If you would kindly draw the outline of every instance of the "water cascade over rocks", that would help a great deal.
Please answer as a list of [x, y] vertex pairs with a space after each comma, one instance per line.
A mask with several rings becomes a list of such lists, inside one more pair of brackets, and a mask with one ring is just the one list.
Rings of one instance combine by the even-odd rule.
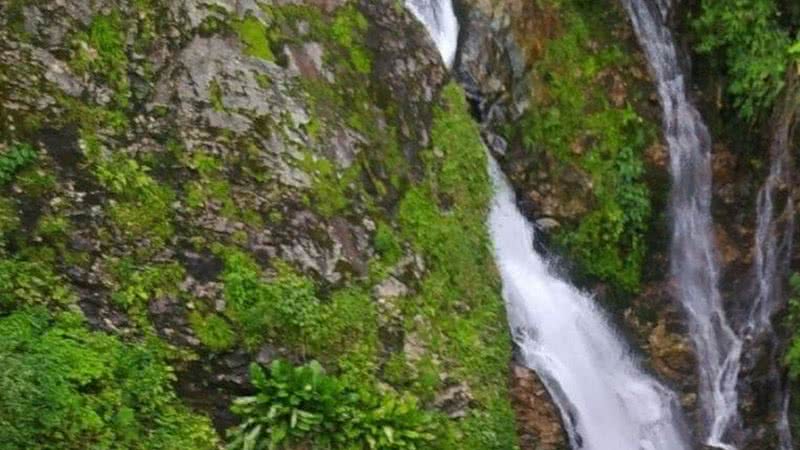
[[[676, 395], [641, 370], [632, 352], [611, 326], [604, 313], [594, 304], [593, 299], [553, 273], [549, 264], [534, 249], [534, 229], [516, 207], [514, 193], [495, 161], [489, 156], [489, 172], [495, 188], [495, 196], [488, 223], [503, 284], [503, 293], [514, 338], [524, 363], [539, 374], [560, 409], [573, 448], [596, 450], [681, 450], [690, 448]], [[453, 11], [449, 0], [408, 0], [406, 5], [422, 21], [437, 44], [445, 62], [451, 61], [457, 36], [447, 34], [457, 31], [458, 26], [440, 18], [440, 11]]]
[[[670, 5], [669, 0], [660, 0], [654, 5], [645, 0], [625, 0], [624, 3], [655, 78], [663, 111], [664, 129], [670, 152], [672, 228], [671, 269], [677, 285], [678, 299], [686, 310], [697, 355], [702, 419], [706, 428], [706, 444], [728, 450], [735, 450], [741, 439], [737, 392], [744, 342], [753, 342], [765, 336], [775, 341], [771, 318], [787, 297], [781, 289], [790, 260], [795, 210], [790, 191], [792, 185], [790, 140], [795, 88], [792, 79], [783, 105], [777, 110], [770, 151], [771, 164], [769, 174], [757, 197], [757, 219], [754, 248], [754, 295], [747, 307], [743, 325], [735, 330], [728, 322], [718, 289], [719, 270], [716, 262], [710, 209], [711, 199], [711, 166], [710, 137], [700, 115], [688, 98], [685, 78], [680, 68], [674, 41], [666, 23]], [[777, 425], [780, 449], [792, 449], [787, 415], [788, 393], [784, 388], [778, 390], [774, 403], [780, 415]], [[771, 354], [773, 378], [780, 379], [774, 363], [780, 355]]]
[[[775, 344], [776, 338], [771, 321], [773, 314], [786, 302], [787, 294], [783, 288], [791, 260], [795, 222], [795, 208], [793, 199], [794, 179], [792, 172], [791, 128], [794, 121], [795, 105], [800, 103], [800, 95], [796, 86], [797, 76], [793, 74], [787, 84], [786, 95], [776, 111], [773, 124], [773, 130], [769, 153], [771, 161], [769, 174], [758, 194], [756, 207], [757, 221], [754, 251], [754, 275], [756, 291], [741, 333], [747, 340], [754, 341], [765, 335]], [[788, 417], [789, 393], [787, 387], [783, 387], [776, 392], [775, 405], [779, 411], [777, 426], [780, 450], [792, 450], [792, 439]], [[781, 355], [771, 354], [773, 378], [781, 378], [775, 365]], [[768, 351], [775, 352], [781, 346], [773, 344]]]
[[458, 45], [458, 40], [459, 24], [454, 12], [451, 0], [406, 0], [405, 4], [407, 9], [412, 12], [419, 21], [424, 24], [427, 30], [437, 47], [447, 67], [451, 67], [455, 58]]
[[683, 434], [683, 421], [675, 394], [647, 375], [640, 369], [630, 350], [613, 329], [603, 312], [594, 304], [593, 299], [553, 273], [547, 261], [534, 251], [533, 243], [535, 230], [516, 208], [514, 193], [494, 160], [490, 160], [489, 171], [495, 187], [495, 198], [490, 212], [489, 225], [497, 262], [501, 275], [510, 325], [524, 363], [539, 374], [560, 409], [573, 447], [597, 450], [678, 450], [691, 448]]
[[719, 271], [716, 259], [711, 216], [711, 146], [709, 133], [699, 113], [689, 99], [685, 77], [681, 68], [672, 35], [665, 22], [664, 3], [653, 5], [645, 0], [624, 0], [625, 5], [654, 77], [663, 111], [664, 133], [669, 148], [672, 183], [670, 202], [672, 224], [671, 271], [676, 283], [678, 299], [687, 314], [691, 335], [697, 355], [700, 390], [700, 408], [706, 431], [708, 445], [730, 450], [736, 448], [725, 441], [727, 432], [738, 423], [738, 397], [736, 388], [740, 363], [742, 342], [727, 321], [718, 288]]

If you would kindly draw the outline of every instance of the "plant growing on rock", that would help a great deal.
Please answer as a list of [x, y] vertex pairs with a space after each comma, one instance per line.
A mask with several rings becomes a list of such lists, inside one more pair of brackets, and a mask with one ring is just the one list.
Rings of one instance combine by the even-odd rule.
[[325, 373], [320, 364], [314, 361], [304, 366], [296, 367], [284, 361], [274, 361], [271, 366], [268, 377], [260, 366], [253, 364], [250, 369], [252, 382], [258, 391], [256, 395], [238, 398], [231, 409], [244, 418], [244, 422], [230, 433], [229, 450], [281, 449], [304, 443], [314, 448], [341, 449], [420, 449], [433, 440], [431, 415], [419, 410], [415, 399], [408, 397], [398, 397], [392, 394], [378, 395], [367, 389], [356, 389]]

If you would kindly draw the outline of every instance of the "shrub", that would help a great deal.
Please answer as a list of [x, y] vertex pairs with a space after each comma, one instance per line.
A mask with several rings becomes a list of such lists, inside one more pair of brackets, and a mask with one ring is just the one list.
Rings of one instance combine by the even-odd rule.
[[381, 395], [347, 386], [335, 377], [327, 375], [316, 361], [297, 368], [283, 361], [274, 361], [268, 377], [259, 365], [251, 365], [251, 380], [258, 391], [256, 395], [236, 399], [231, 410], [244, 418], [244, 422], [230, 433], [229, 449], [271, 449], [289, 448], [293, 444], [310, 444], [315, 448], [346, 449], [419, 449], [432, 440], [432, 416], [420, 410], [413, 398], [396, 396], [392, 394]]
[[213, 351], [221, 351], [226, 350], [234, 346], [236, 342], [236, 336], [234, 332], [223, 317], [215, 314], [204, 316], [197, 312], [192, 312], [189, 316], [189, 320], [193, 330], [198, 339], [206, 346]]
[[180, 405], [171, 387], [174, 377], [170, 368], [164, 361], [157, 343], [125, 344], [111, 336], [88, 331], [79, 315], [67, 312], [53, 317], [43, 307], [21, 310], [0, 319], [0, 436], [0, 449], [7, 450], [26, 448], [69, 450], [96, 448], [115, 450], [156, 449], [171, 450], [216, 448], [216, 437], [208, 419], [193, 414]]
[[739, 115], [746, 120], [753, 121], [768, 111], [784, 85], [784, 78], [794, 50], [800, 43], [793, 43], [788, 30], [781, 25], [782, 21], [780, 7], [775, 0], [702, 0], [702, 12], [693, 24], [700, 37], [697, 49], [702, 53], [720, 52], [724, 69], [730, 76], [728, 91], [734, 98]]
[[43, 263], [26, 261], [17, 259], [0, 259], [0, 313], [10, 312], [21, 306], [30, 305], [43, 305], [66, 306], [75, 300], [74, 295], [57, 275]]

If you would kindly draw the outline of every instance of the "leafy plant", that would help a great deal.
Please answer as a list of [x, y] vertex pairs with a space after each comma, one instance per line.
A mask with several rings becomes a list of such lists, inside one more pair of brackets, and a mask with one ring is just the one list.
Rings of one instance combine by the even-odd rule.
[[0, 154], [0, 187], [10, 182], [19, 170], [36, 160], [37, 154], [33, 147], [27, 144], [18, 144], [11, 147], [7, 152]]
[[731, 75], [728, 90], [733, 97], [740, 116], [745, 120], [753, 121], [768, 111], [784, 85], [784, 78], [791, 59], [799, 44], [792, 42], [788, 29], [781, 25], [780, 9], [776, 0], [703, 0], [701, 13], [693, 24], [700, 37], [697, 49], [703, 53], [721, 52], [724, 69]]
[[46, 304], [64, 306], [72, 303], [75, 299], [74, 295], [64, 283], [46, 264], [15, 259], [0, 259], [0, 313], [12, 311], [19, 307], [26, 305], [42, 305]]
[[328, 375], [317, 362], [297, 367], [282, 361], [274, 361], [270, 368], [269, 377], [256, 363], [251, 366], [251, 380], [258, 391], [256, 395], [236, 399], [231, 410], [244, 418], [243, 424], [231, 431], [229, 449], [242, 449], [247, 450], [288, 448], [293, 444], [310, 444], [317, 448], [346, 449], [421, 449], [424, 444], [433, 440], [432, 429], [432, 416], [419, 410], [415, 400], [388, 394], [381, 396], [347, 387], [336, 378]]
[[118, 11], [113, 11], [111, 14], [96, 16], [86, 32], [77, 34], [74, 38], [75, 55], [70, 64], [79, 72], [90, 72], [104, 78], [115, 93], [115, 101], [120, 108], [127, 107], [130, 95], [130, 85], [127, 71], [129, 62], [126, 51], [125, 23]]
[[81, 317], [75, 313], [50, 314], [43, 307], [18, 310], [0, 319], [0, 436], [0, 449], [7, 450], [34, 448], [45, 450], [75, 450], [89, 448], [116, 450], [145, 450], [216, 449], [217, 439], [209, 420], [190, 412], [180, 404], [171, 387], [174, 377], [157, 343], [125, 344], [110, 335], [88, 331]]

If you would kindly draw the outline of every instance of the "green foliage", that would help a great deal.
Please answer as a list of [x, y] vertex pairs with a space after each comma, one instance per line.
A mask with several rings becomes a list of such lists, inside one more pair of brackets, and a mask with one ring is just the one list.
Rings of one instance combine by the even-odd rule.
[[0, 187], [12, 181], [16, 174], [23, 168], [37, 159], [37, 153], [29, 144], [18, 144], [10, 147], [6, 152], [0, 154]]
[[213, 314], [205, 316], [197, 312], [192, 312], [189, 316], [189, 321], [196, 336], [204, 345], [213, 351], [220, 352], [232, 348], [236, 343], [236, 337], [235, 333], [225, 319], [219, 315]]
[[0, 255], [2, 255], [2, 250], [5, 240], [15, 231], [19, 229], [20, 225], [20, 221], [18, 215], [17, 216], [16, 204], [12, 199], [0, 197]]
[[609, 282], [626, 291], [638, 290], [646, 250], [645, 239], [651, 215], [650, 193], [644, 181], [642, 151], [654, 140], [655, 128], [645, 122], [628, 103], [637, 99], [627, 97], [624, 105], [611, 101], [608, 92], [597, 79], [613, 71], [621, 72], [630, 61], [613, 36], [608, 35], [606, 17], [609, 13], [600, 9], [602, 5], [568, 1], [560, 4], [564, 33], [547, 43], [542, 58], [534, 64], [541, 77], [536, 105], [524, 116], [516, 130], [528, 150], [540, 161], [554, 160], [553, 167], [546, 167], [557, 179], [559, 170], [576, 171], [587, 175], [591, 182], [592, 198], [583, 200], [590, 210], [576, 223], [565, 223], [556, 236], [556, 240], [585, 273]]
[[315, 362], [299, 367], [280, 361], [274, 361], [268, 377], [258, 365], [251, 366], [251, 380], [259, 392], [255, 395], [236, 399], [232, 410], [244, 418], [244, 422], [231, 433], [230, 449], [274, 449], [289, 448], [293, 444], [310, 444], [315, 448], [346, 449], [428, 449], [433, 438], [433, 417], [419, 409], [415, 400], [410, 397], [399, 397], [393, 394], [380, 395], [365, 389], [356, 389], [325, 373], [321, 366]]
[[146, 315], [150, 301], [168, 295], [177, 295], [178, 285], [184, 280], [184, 270], [180, 264], [174, 262], [142, 267], [131, 258], [125, 258], [116, 262], [112, 269], [115, 280], [115, 289], [111, 297], [112, 301], [123, 308], [142, 325], [147, 323]]
[[174, 379], [171, 368], [165, 363], [157, 346], [146, 344], [124, 344], [111, 336], [87, 331], [79, 315], [70, 312], [51, 317], [43, 308], [21, 310], [0, 319], [0, 436], [0, 449], [7, 450], [30, 448], [60, 450], [93, 448], [114, 450], [146, 449], [151, 450], [216, 449], [216, 438], [208, 420], [192, 414], [180, 405], [172, 391], [171, 383]]
[[[506, 385], [497, 381], [506, 371], [511, 352], [507, 331], [499, 325], [506, 320], [500, 288], [485, 224], [491, 193], [491, 184], [486, 171], [486, 155], [477, 126], [471, 116], [462, 90], [451, 82], [442, 92], [442, 106], [435, 109], [431, 135], [433, 148], [421, 152], [425, 174], [424, 182], [407, 191], [398, 208], [399, 234], [413, 245], [425, 258], [429, 272], [419, 287], [419, 294], [403, 302], [403, 316], [416, 318], [405, 323], [406, 334], [417, 334], [426, 351], [408, 382], [418, 395], [429, 397], [439, 382], [438, 374], [444, 371], [470, 385], [479, 406], [464, 419], [452, 424], [454, 436], [444, 448], [487, 449], [507, 450], [516, 446], [516, 436], [512, 419], [505, 423], [494, 422], [493, 417], [512, 418]], [[445, 368], [431, 363], [445, 355]], [[447, 437], [449, 428], [443, 427], [438, 435]]]
[[108, 211], [115, 229], [118, 233], [137, 245], [137, 252], [141, 254], [150, 254], [162, 248], [174, 234], [172, 223], [172, 204], [175, 194], [168, 188], [160, 184], [150, 176], [148, 167], [119, 152], [110, 152], [101, 145], [96, 136], [87, 133], [83, 139], [87, 158], [92, 163], [95, 175], [102, 186], [114, 195], [114, 199], [109, 205]]
[[115, 92], [115, 100], [118, 107], [123, 108], [128, 106], [130, 94], [130, 86], [127, 72], [128, 68], [128, 61], [126, 49], [125, 23], [117, 10], [108, 15], [95, 16], [86, 33], [80, 33], [74, 38], [75, 54], [71, 64], [75, 70], [81, 73], [89, 72], [104, 78]]
[[259, 19], [251, 15], [247, 15], [243, 20], [234, 22], [234, 29], [246, 47], [246, 52], [248, 55], [274, 62], [275, 58], [270, 46], [270, 30]]
[[0, 314], [11, 312], [20, 307], [28, 305], [38, 305], [67, 306], [75, 300], [74, 295], [61, 279], [43, 262], [33, 262], [16, 259], [0, 259]]
[[285, 342], [301, 346], [307, 342], [309, 330], [316, 328], [321, 318], [321, 307], [312, 282], [294, 272], [287, 266], [280, 266], [278, 276], [269, 283], [262, 280], [259, 266], [247, 255], [235, 250], [224, 251], [225, 269], [222, 276], [225, 296], [230, 305], [232, 318], [238, 323], [242, 330], [245, 342], [254, 347], [270, 337], [279, 337]]
[[378, 222], [374, 238], [374, 246], [376, 250], [380, 255], [383, 261], [388, 265], [392, 265], [398, 261], [403, 255], [403, 250], [397, 236], [390, 226], [383, 222]]
[[[800, 40], [793, 40], [783, 24], [779, 2], [775, 0], [702, 0], [702, 13], [694, 20], [694, 27], [700, 37], [697, 49], [703, 53], [720, 52], [723, 68], [729, 75], [728, 91], [734, 98], [739, 115], [745, 120], [753, 121], [768, 112], [783, 87], [787, 69], [792, 59], [798, 61], [797, 53]], [[794, 23], [795, 28], [800, 24]]]

